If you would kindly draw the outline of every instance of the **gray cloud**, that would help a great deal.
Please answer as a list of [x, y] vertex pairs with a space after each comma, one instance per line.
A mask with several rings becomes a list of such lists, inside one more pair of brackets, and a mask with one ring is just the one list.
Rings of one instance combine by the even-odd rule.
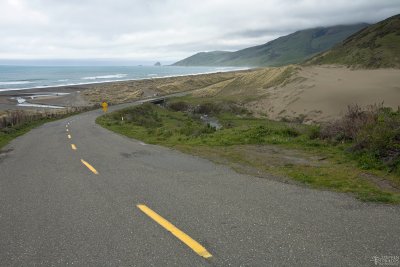
[[264, 43], [280, 36], [305, 28], [362, 22], [372, 23], [393, 15], [400, 13], [400, 0], [341, 0], [331, 1], [309, 0], [250, 0], [246, 1], [232, 0], [209, 0], [195, 1], [173, 0], [37, 0], [0, 0], [0, 58], [6, 59], [17, 58], [21, 59], [32, 58], [41, 58], [45, 59], [58, 58], [80, 59], [85, 58], [102, 58], [173, 61], [190, 55], [198, 51], [221, 50], [234, 50]]

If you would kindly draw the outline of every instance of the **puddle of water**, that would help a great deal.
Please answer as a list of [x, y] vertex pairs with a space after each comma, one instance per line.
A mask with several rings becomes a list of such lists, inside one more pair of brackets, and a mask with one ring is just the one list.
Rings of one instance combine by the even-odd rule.
[[24, 103], [20, 103], [22, 104], [17, 104], [17, 106], [30, 107], [38, 107], [47, 108], [62, 109], [66, 107], [59, 106], [45, 105], [38, 104]]
[[18, 104], [21, 104], [27, 101], [23, 98], [21, 97], [18, 97], [14, 98], [10, 98], [13, 99], [17, 100]]
[[[10, 99], [14, 99], [18, 102], [17, 106], [26, 107], [37, 107], [46, 108], [61, 109], [65, 107], [60, 106], [46, 105], [38, 104], [34, 104], [27, 102], [25, 98], [21, 97], [13, 97]], [[59, 96], [69, 94], [67, 93], [52, 93], [48, 94], [35, 95], [27, 96], [31, 99], [34, 99], [40, 97], [55, 96]]]
[[204, 123], [208, 124], [213, 127], [217, 130], [221, 129], [222, 127], [223, 126], [219, 123], [218, 119], [217, 119], [213, 117], [208, 117], [208, 115], [201, 115], [200, 118]]
[[40, 94], [30, 95], [29, 98], [32, 99], [43, 97], [59, 96], [62, 96], [70, 94], [68, 93], [50, 93], [46, 94]]

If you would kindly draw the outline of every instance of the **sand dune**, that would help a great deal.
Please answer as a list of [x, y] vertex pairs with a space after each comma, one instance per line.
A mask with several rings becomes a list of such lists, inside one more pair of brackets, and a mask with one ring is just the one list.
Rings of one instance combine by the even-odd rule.
[[[359, 69], [353, 70], [345, 67], [329, 66], [312, 66], [302, 67], [293, 65], [276, 68], [264, 68], [252, 70], [156, 79], [152, 79], [80, 86], [71, 86], [67, 88], [49, 88], [17, 92], [13, 92], [14, 95], [32, 93], [37, 91], [58, 92], [69, 92], [69, 95], [61, 97], [34, 100], [38, 103], [53, 105], [71, 106], [100, 103], [104, 99], [114, 104], [132, 101], [139, 98], [156, 94], [161, 95], [177, 92], [193, 90], [193, 97], [204, 98], [204, 101], [223, 100], [229, 100], [242, 104], [256, 115], [267, 116], [271, 119], [278, 120], [285, 118], [290, 119], [297, 119], [301, 118], [303, 122], [319, 122], [332, 120], [342, 115], [349, 104], [358, 104], [362, 106], [382, 103], [393, 108], [400, 106], [400, 69], [381, 69], [371, 70]], [[4, 92], [0, 96], [0, 110], [10, 108], [10, 95]]]
[[266, 88], [265, 93], [266, 97], [249, 103], [246, 106], [256, 113], [263, 114], [267, 114], [269, 118], [274, 119], [304, 117], [306, 121], [325, 121], [337, 118], [345, 111], [348, 105], [353, 104], [358, 104], [364, 106], [384, 102], [384, 105], [394, 108], [400, 106], [400, 69], [353, 70], [343, 67], [326, 66], [322, 67], [301, 67], [296, 74], [290, 78], [291, 81], [282, 86]]

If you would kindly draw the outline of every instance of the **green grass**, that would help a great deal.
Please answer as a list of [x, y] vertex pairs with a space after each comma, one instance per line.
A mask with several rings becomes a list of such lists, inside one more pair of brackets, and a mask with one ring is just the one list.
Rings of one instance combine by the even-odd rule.
[[19, 121], [26, 121], [16, 125], [10, 126], [0, 129], [0, 150], [10, 142], [14, 139], [45, 123], [65, 118], [87, 111], [94, 109], [96, 107], [83, 107], [79, 108], [75, 108], [71, 110], [67, 109], [65, 113], [50, 113], [46, 114], [40, 117], [31, 116], [36, 114], [24, 113], [11, 114], [11, 116], [20, 116]]
[[[271, 121], [264, 119], [253, 118], [239, 109], [229, 112], [221, 108], [214, 114], [223, 126], [222, 130], [217, 130], [203, 123], [196, 115], [175, 111], [149, 104], [148, 104], [122, 110], [99, 117], [97, 123], [115, 132], [149, 143], [173, 147], [182, 151], [198, 155], [236, 167], [241, 166], [248, 166], [262, 172], [289, 177], [298, 182], [316, 188], [328, 189], [339, 192], [351, 193], [361, 200], [388, 203], [400, 203], [400, 194], [383, 190], [371, 181], [362, 178], [361, 174], [366, 172], [359, 165], [358, 159], [346, 151], [350, 144], [343, 144], [333, 145], [326, 141], [314, 139], [315, 126], [310, 126]], [[286, 150], [301, 151], [305, 157], [311, 157], [328, 158], [319, 167], [305, 164], [271, 164], [268, 159], [256, 153], [257, 148], [272, 145]], [[373, 174], [385, 177], [398, 185], [400, 184], [398, 177], [381, 170], [373, 170]], [[218, 104], [213, 107], [216, 109], [222, 106]], [[197, 99], [192, 101], [200, 105]], [[123, 122], [120, 117], [124, 117]]]
[[54, 120], [56, 119], [50, 119], [44, 118], [33, 122], [27, 123], [26, 123], [16, 126], [3, 129], [0, 130], [0, 149], [1, 149], [14, 139], [28, 132], [34, 128], [35, 128], [47, 122], [49, 122]]

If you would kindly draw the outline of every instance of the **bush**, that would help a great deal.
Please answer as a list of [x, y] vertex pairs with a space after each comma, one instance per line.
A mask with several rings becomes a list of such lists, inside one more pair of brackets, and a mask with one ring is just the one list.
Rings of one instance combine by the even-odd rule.
[[189, 104], [183, 101], [179, 101], [177, 102], [173, 102], [168, 104], [167, 107], [170, 109], [174, 111], [187, 111], [189, 108], [190, 107]]
[[360, 129], [355, 139], [355, 143], [350, 150], [375, 156], [375, 158], [380, 160], [392, 170], [397, 169], [400, 165], [400, 111], [394, 112], [391, 109], [383, 108], [379, 110], [374, 122], [373, 120]]
[[153, 108], [155, 104], [147, 103], [136, 107], [123, 110], [119, 112], [115, 113], [114, 118], [116, 120], [121, 120], [121, 116], [125, 118], [127, 122], [133, 123], [139, 126], [142, 126], [148, 128], [156, 128], [162, 126], [161, 119], [157, 111]]
[[5, 128], [13, 128], [23, 126], [30, 123], [37, 122], [41, 120], [50, 119], [60, 119], [70, 115], [94, 109], [94, 106], [86, 106], [84, 107], [74, 107], [66, 108], [61, 110], [35, 111], [16, 110], [12, 111], [8, 111], [0, 116], [0, 131], [6, 132], [10, 130]]
[[371, 168], [380, 169], [385, 167], [392, 171], [394, 170], [399, 171], [400, 165], [400, 110], [394, 111], [390, 108], [383, 107], [383, 105], [374, 105], [363, 109], [356, 105], [348, 106], [348, 110], [343, 118], [323, 127], [321, 131], [320, 137], [326, 139], [337, 141], [348, 141], [352, 143], [349, 152], [354, 153], [358, 158], [360, 165], [364, 168]]
[[216, 114], [220, 113], [221, 109], [220, 106], [214, 103], [206, 102], [208, 103], [203, 103], [199, 105], [195, 108], [194, 113], [202, 114], [206, 114], [208, 115], [212, 114]]
[[321, 129], [321, 138], [334, 140], [339, 141], [354, 140], [361, 129], [366, 125], [374, 121], [378, 113], [380, 108], [376, 105], [368, 107], [365, 111], [360, 106], [356, 105], [349, 105], [346, 114], [339, 120], [327, 125]]
[[287, 127], [285, 128], [280, 131], [279, 130], [279, 134], [284, 136], [291, 137], [296, 137], [300, 135], [300, 132], [294, 128], [290, 127]]
[[321, 130], [320, 126], [315, 125], [311, 125], [313, 126], [307, 127], [305, 134], [309, 137], [308, 138], [312, 140], [317, 139], [319, 138], [321, 134]]

